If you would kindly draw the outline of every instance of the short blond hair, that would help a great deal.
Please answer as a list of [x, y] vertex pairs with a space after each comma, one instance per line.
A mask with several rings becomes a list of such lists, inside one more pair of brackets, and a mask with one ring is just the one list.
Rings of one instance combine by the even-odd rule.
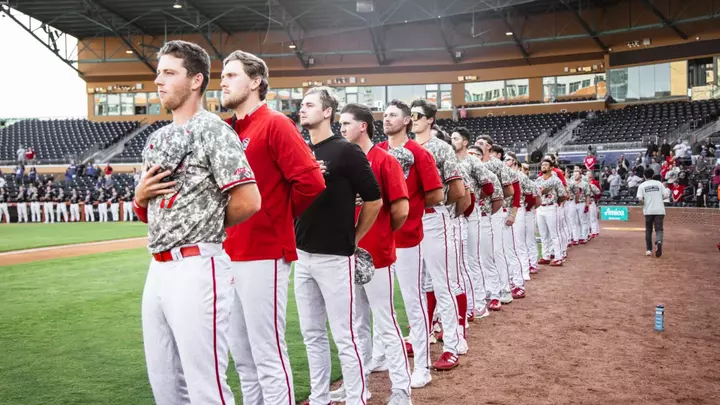
[[224, 66], [233, 61], [238, 61], [242, 63], [245, 74], [252, 79], [259, 77], [261, 78], [261, 82], [259, 88], [260, 101], [265, 100], [268, 92], [269, 84], [269, 70], [264, 60], [253, 54], [239, 50], [238, 50], [231, 53], [223, 62], [223, 66]]

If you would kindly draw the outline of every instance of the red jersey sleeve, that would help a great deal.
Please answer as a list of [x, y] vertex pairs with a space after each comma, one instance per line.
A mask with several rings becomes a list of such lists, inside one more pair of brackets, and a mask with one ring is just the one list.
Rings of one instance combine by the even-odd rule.
[[324, 179], [319, 166], [294, 124], [285, 117], [278, 117], [273, 122], [269, 136], [269, 142], [271, 153], [275, 159], [284, 177], [290, 184], [291, 189], [290, 194], [293, 216], [297, 218], [326, 188]]
[[384, 172], [385, 180], [382, 185], [383, 187], [383, 195], [387, 196], [388, 203], [392, 203], [403, 198], [408, 199], [409, 197], [407, 186], [402, 168], [397, 160], [397, 159], [389, 155], [384, 160]]
[[418, 172], [419, 173], [423, 191], [427, 193], [433, 190], [438, 189], [443, 187], [443, 185], [433, 157], [428, 151], [421, 147], [416, 150], [415, 157], [415, 165]]

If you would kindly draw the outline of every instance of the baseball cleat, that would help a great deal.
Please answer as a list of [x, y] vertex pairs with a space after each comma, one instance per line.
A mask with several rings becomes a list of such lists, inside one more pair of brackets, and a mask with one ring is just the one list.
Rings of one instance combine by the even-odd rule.
[[645, 256], [652, 256], [652, 254], [653, 252], [649, 250], [647, 252], [646, 250]]
[[466, 339], [465, 339], [461, 337], [459, 342], [457, 346], [458, 354], [459, 355], [466, 355], [469, 349]]
[[519, 287], [515, 287], [512, 291], [512, 297], [516, 299], [520, 299], [525, 298], [526, 294], [525, 290], [524, 289]]
[[656, 257], [661, 257], [662, 253], [662, 241], [657, 241], [656, 244], [656, 248], [655, 253]]
[[408, 393], [403, 390], [393, 390], [391, 395], [388, 400], [387, 405], [412, 405], [412, 403], [408, 394]]
[[414, 353], [412, 344], [411, 343], [406, 341], [405, 344], [405, 346], [408, 358], [409, 357], [414, 357]]
[[477, 319], [480, 319], [488, 317], [490, 314], [487, 305], [485, 305], [481, 310], [477, 311]]
[[475, 316], [474, 312], [475, 311], [471, 312], [466, 316], [466, 320], [469, 324], [469, 322], [474, 322], [475, 318]]
[[368, 366], [368, 370], [369, 369], [371, 373], [378, 372], [383, 372], [388, 370], [387, 362], [386, 361], [384, 357], [380, 359], [373, 357], [370, 362]]
[[500, 303], [503, 304], [508, 304], [512, 303], [513, 298], [511, 293], [509, 292], [502, 292], [500, 296]]
[[538, 268], [534, 267], [530, 267], [529, 273], [532, 275], [533, 274], [537, 274], [539, 272]]
[[329, 396], [330, 400], [334, 402], [345, 402], [346, 398], [346, 393], [344, 385], [341, 385], [338, 389], [331, 391], [330, 390]]
[[583, 244], [583, 245], [587, 243], [587, 240], [583, 239], [579, 241], [579, 244]]
[[443, 340], [443, 335], [444, 335], [443, 331], [442, 331], [434, 333], [434, 334], [438, 342], [444, 341]]
[[434, 332], [438, 333], [443, 331], [441, 323], [436, 321], [433, 325], [433, 332]]
[[[550, 264], [551, 260], [550, 259], [546, 259], [542, 258], [538, 260], [538, 264], [541, 265], [543, 265]], [[536, 270], [537, 272], [537, 269]], [[531, 271], [532, 273], [532, 270]]]
[[433, 364], [434, 369], [440, 371], [447, 371], [452, 369], [459, 365], [459, 356], [450, 352], [445, 352], [441, 355], [440, 359]]
[[[550, 255], [550, 260], [555, 259], [555, 255], [553, 254]], [[545, 260], [544, 258], [543, 260]]]
[[563, 265], [563, 261], [561, 260], [554, 260], [550, 262], [550, 266], [557, 267], [559, 267]]
[[416, 368], [413, 372], [411, 376], [411, 388], [423, 388], [432, 381], [432, 377], [429, 369], [425, 368]]
[[428, 338], [428, 340], [430, 344], [434, 344], [438, 343], [438, 341], [434, 334], [435, 333], [431, 333]]
[[495, 299], [491, 300], [488, 306], [488, 309], [492, 311], [499, 311], [502, 309], [502, 305], [499, 300]]

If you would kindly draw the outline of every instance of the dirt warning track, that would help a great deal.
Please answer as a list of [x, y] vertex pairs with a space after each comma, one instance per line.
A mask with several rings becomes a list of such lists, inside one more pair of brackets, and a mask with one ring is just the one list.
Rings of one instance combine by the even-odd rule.
[[71, 257], [124, 250], [143, 247], [147, 246], [147, 238], [144, 237], [126, 239], [87, 243], [20, 250], [0, 253], [0, 266], [13, 265], [46, 260]]

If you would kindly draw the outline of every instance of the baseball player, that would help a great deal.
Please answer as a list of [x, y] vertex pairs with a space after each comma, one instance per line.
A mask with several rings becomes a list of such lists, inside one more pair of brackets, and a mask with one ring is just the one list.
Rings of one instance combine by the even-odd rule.
[[28, 197], [25, 188], [21, 185], [18, 190], [17, 194], [15, 198], [18, 217], [18, 223], [23, 222], [27, 223], [28, 221], [27, 205]]
[[[560, 252], [552, 252], [556, 258], [563, 260], [567, 260], [567, 248], [571, 246], [569, 229], [567, 225], [567, 218], [565, 200], [557, 202], [557, 208], [559, 215], [557, 216], [560, 241]], [[560, 169], [558, 163], [557, 158], [554, 154], [549, 154], [544, 157], [548, 159], [552, 162], [552, 171], [554, 172], [561, 182], [566, 194], [566, 189], [567, 185], [565, 176], [563, 170]]]
[[523, 163], [520, 168], [525, 175], [525, 177], [521, 183], [521, 187], [525, 198], [525, 243], [526, 249], [528, 253], [529, 267], [529, 274], [535, 274], [539, 272], [538, 259], [539, 252], [536, 237], [536, 209], [541, 206], [541, 196], [534, 182], [529, 177], [529, 164]]
[[[498, 244], [499, 234], [496, 238], [493, 228], [492, 221], [492, 216], [502, 209], [503, 199], [503, 188], [498, 177], [491, 170], [486, 170], [488, 177], [493, 185], [493, 190], [492, 194], [478, 200], [478, 209], [480, 217], [479, 224], [479, 255], [481, 270], [485, 281], [486, 301], [489, 301], [488, 308], [491, 311], [497, 311], [501, 310], [502, 305], [500, 301], [502, 290], [499, 267], [496, 263], [495, 251]], [[482, 148], [476, 145], [474, 145], [468, 148], [468, 153], [476, 157], [482, 162], [483, 156]]]
[[94, 202], [91, 190], [88, 189], [84, 198], [84, 210], [85, 218], [86, 222], [94, 222], [95, 220], [94, 209], [93, 204]]
[[54, 199], [55, 203], [57, 204], [56, 209], [57, 221], [61, 223], [61, 219], [68, 223], [68, 214], [66, 201], [67, 199], [64, 193], [64, 189], [60, 188]]
[[112, 216], [112, 221], [117, 222], [120, 220], [119, 215], [119, 196], [116, 189], [112, 188], [111, 194], [107, 202], [110, 204], [110, 209]]
[[[517, 209], [516, 219], [512, 226], [512, 234], [514, 250], [520, 263], [521, 275], [523, 281], [530, 281], [530, 261], [529, 256], [530, 252], [526, 244], [526, 219], [527, 199], [530, 198], [533, 205], [535, 199], [533, 196], [534, 185], [521, 170], [520, 164], [514, 152], [507, 152], [505, 158], [505, 163], [517, 174], [521, 191], [517, 193], [520, 198], [520, 205]], [[531, 250], [537, 257], [537, 250]], [[532, 224], [534, 230], [534, 221]]]
[[[338, 104], [330, 88], [318, 87], [309, 90], [303, 99], [299, 114], [301, 123], [310, 133], [312, 151], [318, 161], [326, 167], [325, 179], [326, 189], [299, 217], [295, 226], [299, 259], [295, 264], [294, 285], [301, 330], [307, 350], [311, 383], [310, 405], [323, 405], [328, 403], [331, 365], [326, 323], [329, 323], [338, 350], [348, 405], [364, 404], [366, 392], [363, 364], [359, 350], [354, 319], [354, 306], [355, 250], [374, 222], [382, 205], [380, 189], [366, 156], [359, 147], [341, 137], [333, 136], [331, 125]], [[355, 200], [357, 193], [364, 202], [355, 222]]]
[[563, 261], [561, 256], [550, 260], [551, 252], [562, 252], [560, 244], [560, 221], [558, 217], [562, 213], [557, 208], [557, 203], [563, 201], [566, 196], [565, 189], [557, 175], [553, 172], [552, 168], [553, 162], [548, 158], [544, 158], [541, 163], [541, 174], [536, 180], [536, 184], [540, 192], [542, 200], [541, 206], [537, 210], [537, 220], [541, 238], [542, 246], [542, 259], [539, 260], [539, 264], [548, 264], [551, 266], [563, 266]]
[[[467, 268], [465, 284], [469, 286], [468, 295], [468, 321], [474, 320], [476, 312], [479, 319], [489, 315], [486, 299], [485, 278], [482, 271], [480, 255], [481, 215], [479, 202], [492, 196], [495, 190], [494, 185], [489, 176], [487, 170], [477, 157], [468, 154], [468, 146], [470, 142], [470, 132], [464, 127], [459, 127], [454, 129], [451, 137], [452, 143], [461, 166], [468, 176], [473, 198], [473, 209], [461, 219], [461, 229], [466, 230], [463, 234], [464, 259], [467, 263]], [[493, 262], [492, 267], [497, 272]]]
[[31, 185], [28, 191], [29, 198], [30, 204], [31, 218], [32, 222], [40, 222], [41, 220], [40, 198], [38, 195], [38, 190], [35, 185]]
[[163, 108], [173, 111], [173, 122], [150, 134], [143, 152], [143, 175], [137, 187], [133, 207], [138, 219], [148, 224], [148, 248], [153, 255], [142, 298], [142, 321], [145, 352], [150, 383], [156, 404], [235, 404], [234, 396], [226, 381], [228, 358], [227, 336], [233, 293], [229, 257], [223, 252], [222, 243], [226, 235], [224, 229], [243, 222], [260, 209], [260, 195], [242, 147], [234, 131], [217, 116], [202, 109], [202, 98], [210, 77], [210, 57], [199, 45], [183, 41], [168, 41], [159, 52], [158, 73], [155, 81]]
[[43, 203], [43, 212], [45, 220], [45, 223], [55, 223], [55, 214], [54, 209], [53, 202], [55, 198], [55, 194], [50, 185], [47, 185], [45, 191], [45, 192], [41, 198], [41, 200]]
[[235, 112], [227, 122], [235, 129], [244, 148], [249, 164], [253, 167], [262, 200], [260, 212], [243, 223], [229, 229], [224, 247], [231, 260], [232, 274], [235, 280], [234, 291], [234, 302], [230, 320], [229, 346], [240, 380], [244, 405], [295, 405], [292, 373], [285, 336], [287, 303], [291, 262], [298, 260], [293, 222], [325, 189], [325, 182], [318, 164], [292, 121], [284, 115], [269, 108], [265, 103], [268, 87], [269, 71], [264, 61], [256, 56], [242, 51], [235, 51], [225, 59], [221, 84], [224, 93], [222, 101], [224, 107]]
[[[356, 307], [355, 318], [358, 335], [359, 348], [364, 364], [370, 364], [372, 357], [372, 335], [381, 340], [387, 360], [392, 388], [392, 393], [387, 403], [395, 405], [409, 405], [411, 376], [405, 343], [394, 312], [394, 273], [392, 267], [397, 258], [393, 233], [403, 225], [408, 215], [409, 209], [408, 193], [403, 170], [398, 160], [381, 148], [374, 146], [371, 140], [373, 135], [373, 113], [367, 106], [359, 104], [347, 104], [340, 115], [341, 133], [348, 141], [359, 146], [366, 155], [380, 187], [382, 198], [382, 207], [372, 227], [359, 243], [359, 247], [368, 251], [372, 257], [375, 269], [373, 277], [369, 282], [363, 285], [355, 285]], [[339, 393], [329, 398], [333, 401], [344, 401], [344, 396]], [[371, 313], [373, 325], [371, 336]]]
[[[409, 197], [409, 213], [404, 225], [394, 233], [397, 259], [393, 267], [398, 280], [410, 328], [410, 338], [407, 347], [408, 353], [414, 356], [414, 369], [411, 376], [411, 388], [422, 388], [432, 381], [429, 369], [431, 365], [429, 343], [431, 318], [428, 317], [426, 296], [422, 291], [423, 275], [423, 251], [421, 243], [424, 238], [423, 215], [426, 207], [434, 207], [443, 201], [443, 185], [433, 157], [426, 149], [407, 136], [412, 126], [411, 110], [407, 104], [398, 100], [392, 100], [384, 113], [383, 120], [384, 131], [389, 139], [377, 145], [398, 159], [403, 169]], [[386, 362], [382, 341], [374, 340], [372, 361], [367, 368], [371, 371], [383, 371], [388, 369]]]
[[6, 223], [10, 223], [10, 219], [8, 207], [9, 198], [9, 194], [5, 188], [0, 188], [0, 222], [2, 222], [3, 215]]
[[459, 325], [464, 326], [467, 312], [467, 298], [457, 279], [457, 266], [452, 237], [453, 228], [451, 218], [455, 216], [453, 204], [465, 196], [465, 188], [459, 167], [459, 163], [451, 146], [432, 135], [431, 130], [437, 110], [435, 105], [423, 99], [414, 100], [411, 106], [411, 114], [416, 140], [430, 152], [435, 159], [436, 166], [444, 185], [443, 190], [444, 202], [432, 208], [426, 208], [423, 218], [424, 237], [422, 244], [424, 266], [428, 280], [428, 313], [431, 320], [436, 308], [445, 331], [443, 338], [443, 352], [439, 360], [434, 363], [433, 367], [438, 370], [451, 370], [459, 364], [459, 355], [468, 352], [467, 343], [460, 332]]
[[78, 195], [77, 190], [73, 187], [71, 194], [69, 201], [70, 201], [70, 222], [76, 222], [80, 221], [80, 217], [79, 204], [80, 197]]
[[663, 239], [664, 230], [663, 226], [665, 213], [665, 208], [663, 200], [669, 196], [669, 190], [662, 185], [661, 181], [653, 180], [654, 172], [651, 168], [647, 168], [644, 173], [645, 181], [638, 186], [637, 197], [643, 204], [643, 213], [645, 217], [645, 226], [646, 256], [651, 256], [653, 252], [652, 241], [652, 232], [654, 226], [656, 235], [655, 252], [656, 257], [661, 257], [662, 253]]
[[516, 174], [498, 158], [502, 152], [502, 148], [496, 148], [491, 137], [487, 135], [481, 135], [475, 143], [483, 150], [483, 161], [488, 169], [496, 175], [501, 182], [503, 197], [503, 208], [492, 214], [491, 221], [494, 238], [494, 260], [499, 273], [501, 286], [500, 299], [500, 304], [508, 304], [512, 302], [514, 294], [518, 296], [514, 298], [523, 298], [525, 294], [524, 283], [517, 280], [519, 285], [511, 286], [512, 274], [521, 273], [519, 261], [512, 248], [512, 225], [515, 219], [516, 209], [519, 204], [519, 182]]
[[590, 225], [590, 239], [596, 238], [599, 234], [598, 211], [598, 202], [602, 194], [599, 182], [595, 179], [592, 171], [587, 171], [587, 178], [590, 185], [591, 192], [593, 196], [591, 203], [589, 215]]
[[592, 199], [592, 193], [588, 182], [583, 179], [581, 167], [576, 166], [573, 172], [573, 179], [569, 182], [567, 187], [568, 195], [568, 208], [570, 211], [573, 239], [573, 244], [586, 244], [588, 239], [588, 215]]
[[134, 216], [132, 208], [132, 201], [134, 196], [129, 186], [126, 186], [123, 195], [119, 198], [123, 203], [123, 222], [131, 222], [134, 220]]
[[108, 201], [106, 197], [103, 189], [99, 189], [97, 200], [98, 204], [98, 222], [107, 222], [108, 219], [107, 216]]

